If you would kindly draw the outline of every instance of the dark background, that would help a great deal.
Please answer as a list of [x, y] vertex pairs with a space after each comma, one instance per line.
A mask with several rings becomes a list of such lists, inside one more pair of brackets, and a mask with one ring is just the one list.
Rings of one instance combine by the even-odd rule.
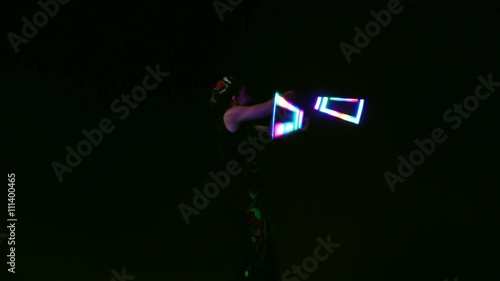
[[[0, 280], [111, 280], [111, 270], [123, 268], [137, 280], [228, 280], [238, 264], [235, 238], [217, 198], [186, 226], [177, 206], [182, 202], [191, 205], [192, 190], [209, 182], [208, 172], [217, 168], [212, 116], [207, 107], [211, 90], [222, 74], [238, 73], [247, 78], [250, 92], [258, 101], [272, 97], [275, 91], [295, 90], [305, 102], [320, 93], [366, 98], [365, 110], [360, 126], [316, 115], [308, 131], [273, 142], [261, 153], [267, 203], [277, 227], [281, 273], [313, 254], [317, 236], [342, 244], [307, 280], [445, 280], [495, 280], [498, 276], [498, 200], [493, 191], [498, 187], [498, 117], [494, 104], [498, 102], [498, 88], [455, 132], [443, 120], [443, 112], [473, 93], [480, 75], [500, 80], [498, 26], [499, 9], [488, 2], [438, 3], [426, 1], [402, 1], [403, 10], [348, 64], [338, 45], [343, 41], [353, 45], [354, 26], [363, 27], [371, 19], [370, 10], [386, 9], [388, 1], [312, 1], [244, 1], [220, 21], [211, 1], [135, 2], [105, 3], [74, 0], [60, 7], [60, 12], [15, 54], [6, 36], [1, 43], [2, 148], [2, 174], [16, 173], [17, 243], [16, 273]], [[406, 157], [415, 147], [412, 140], [428, 138], [436, 127], [444, 128], [449, 138], [411, 176], [392, 193], [382, 174], [388, 170], [396, 172], [398, 154]], [[103, 142], [59, 183], [50, 164], [54, 161], [64, 162], [66, 144], [73, 147], [84, 138], [80, 130], [97, 128], [101, 118], [113, 118], [116, 130], [105, 136]], [[156, 66], [171, 74], [122, 122], [110, 109], [111, 102], [143, 81], [146, 66]], [[40, 8], [35, 0], [4, 4], [2, 11], [2, 33], [21, 33], [21, 16], [31, 17]], [[0, 245], [2, 255], [7, 254], [6, 239]]]

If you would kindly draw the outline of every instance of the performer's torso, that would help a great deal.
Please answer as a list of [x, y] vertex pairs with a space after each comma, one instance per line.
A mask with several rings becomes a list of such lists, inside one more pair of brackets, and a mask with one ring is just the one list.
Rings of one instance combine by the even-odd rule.
[[219, 146], [219, 150], [221, 154], [221, 163], [225, 165], [230, 161], [233, 160], [237, 161], [242, 168], [249, 168], [251, 163], [250, 164], [248, 160], [249, 156], [242, 154], [242, 149], [248, 146], [248, 144], [244, 144], [244, 142], [248, 142], [248, 137], [256, 134], [253, 124], [250, 122], [244, 122], [240, 124], [238, 131], [233, 133], [227, 130], [224, 123], [223, 117], [220, 117], [217, 121], [216, 128], [217, 126], [217, 134]]

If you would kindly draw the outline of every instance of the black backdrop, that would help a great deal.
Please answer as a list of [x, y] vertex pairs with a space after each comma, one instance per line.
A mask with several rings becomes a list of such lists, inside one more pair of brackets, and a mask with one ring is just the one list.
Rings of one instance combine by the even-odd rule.
[[[494, 280], [498, 265], [498, 209], [494, 190], [499, 166], [496, 133], [498, 126], [494, 103], [498, 102], [498, 89], [454, 131], [442, 118], [445, 111], [475, 92], [478, 75], [500, 77], [498, 62], [498, 8], [479, 3], [442, 4], [420, 1], [401, 1], [402, 11], [348, 63], [339, 46], [342, 41], [353, 45], [354, 26], [364, 27], [372, 18], [369, 11], [386, 9], [388, 1], [362, 2], [244, 1], [220, 20], [211, 2], [146, 2], [96, 3], [73, 1], [61, 6], [59, 12], [15, 53], [7, 35], [1, 43], [3, 162], [3, 198], [7, 198], [7, 173], [16, 173], [16, 273], [5, 280], [109, 280], [123, 268], [137, 280], [228, 280], [237, 262], [235, 240], [217, 198], [186, 226], [178, 208], [179, 202], [190, 203], [193, 188], [209, 182], [208, 172], [217, 170], [212, 118], [206, 106], [216, 79], [229, 72], [240, 73], [249, 79], [250, 92], [258, 101], [271, 97], [275, 90], [295, 89], [304, 100], [312, 100], [317, 93], [334, 93], [367, 99], [361, 124], [356, 126], [328, 118], [316, 118], [307, 132], [273, 142], [261, 153], [267, 200], [279, 235], [280, 273], [313, 254], [317, 237], [330, 237], [342, 246], [310, 276], [309, 280], [429, 280]], [[429, 137], [434, 128], [443, 127], [449, 138], [403, 183], [398, 183], [392, 193], [382, 174], [397, 169], [399, 155], [406, 156], [417, 147], [412, 141]], [[101, 144], [59, 183], [51, 166], [52, 161], [64, 162], [66, 144], [74, 148], [84, 137], [80, 131], [97, 128], [102, 118], [114, 118], [115, 131], [105, 135]], [[112, 102], [142, 82], [147, 66], [156, 67], [170, 74], [122, 121], [109, 109]], [[2, 17], [4, 35], [13, 32], [21, 36], [22, 16], [31, 18], [40, 8], [35, 0], [4, 5]], [[9, 248], [4, 238], [0, 247], [6, 261]]]

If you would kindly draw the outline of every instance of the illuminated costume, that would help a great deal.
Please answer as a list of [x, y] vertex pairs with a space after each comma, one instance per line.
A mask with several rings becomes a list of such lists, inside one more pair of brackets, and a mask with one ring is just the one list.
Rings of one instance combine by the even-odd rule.
[[237, 95], [243, 83], [232, 77], [224, 77], [213, 90], [209, 105], [217, 112], [216, 127], [222, 164], [224, 165], [231, 160], [237, 161], [242, 170], [240, 174], [231, 179], [231, 187], [225, 190], [230, 193], [227, 207], [238, 234], [243, 255], [242, 280], [260, 280], [273, 281], [277, 280], [276, 273], [273, 238], [268, 216], [263, 207], [263, 185], [259, 175], [256, 161], [238, 153], [238, 147], [247, 140], [250, 135], [258, 135], [251, 122], [241, 123], [237, 132], [233, 133], [228, 131], [223, 120], [223, 115], [230, 106], [232, 96]]

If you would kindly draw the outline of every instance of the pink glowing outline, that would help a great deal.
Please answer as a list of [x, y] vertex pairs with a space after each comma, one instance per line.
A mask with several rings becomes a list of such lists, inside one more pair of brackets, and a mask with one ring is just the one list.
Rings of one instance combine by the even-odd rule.
[[285, 128], [284, 123], [276, 123], [275, 126], [275, 131], [274, 129], [275, 137], [283, 135], [285, 131]]
[[[299, 129], [302, 128], [303, 114], [303, 110], [301, 110], [297, 107], [280, 96], [278, 90], [275, 94], [273, 113], [271, 129], [271, 133], [272, 139]], [[276, 122], [275, 115], [276, 117], [276, 107], [279, 106], [294, 112], [294, 121], [290, 122]], [[292, 125], [291, 130], [288, 126]]]
[[302, 127], [303, 121], [304, 111], [302, 110], [300, 110], [299, 115], [299, 122], [298, 129], [301, 129]]
[[[325, 113], [352, 123], [359, 124], [360, 119], [362, 114], [362, 111], [364, 107], [364, 99], [339, 98], [333, 97], [327, 98], [329, 97], [318, 97], [316, 104], [315, 109]], [[358, 104], [357, 114], [356, 117], [330, 109], [326, 108], [326, 106], [328, 102], [328, 100], [331, 100], [347, 102], [357, 102]], [[319, 105], [320, 101], [321, 99], [321, 105]]]

